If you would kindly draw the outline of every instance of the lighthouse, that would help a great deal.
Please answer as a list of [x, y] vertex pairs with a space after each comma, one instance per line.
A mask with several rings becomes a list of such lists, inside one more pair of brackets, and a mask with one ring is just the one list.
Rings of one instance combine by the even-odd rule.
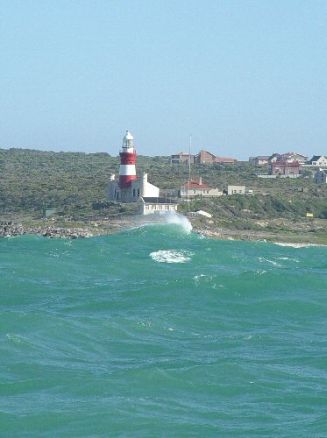
[[133, 144], [134, 139], [131, 133], [127, 130], [123, 139], [122, 147], [119, 153], [120, 156], [119, 179], [116, 180], [115, 174], [111, 175], [108, 187], [108, 198], [113, 201], [126, 203], [139, 201], [142, 198], [159, 198], [159, 188], [148, 182], [147, 174], [145, 172], [139, 179], [136, 175], [136, 151]]
[[125, 136], [123, 137], [123, 141], [122, 148], [120, 152], [120, 157], [119, 180], [119, 185], [120, 189], [125, 189], [129, 187], [133, 181], [137, 179], [136, 172], [136, 151], [134, 147], [133, 141], [134, 139], [131, 133], [127, 129]]

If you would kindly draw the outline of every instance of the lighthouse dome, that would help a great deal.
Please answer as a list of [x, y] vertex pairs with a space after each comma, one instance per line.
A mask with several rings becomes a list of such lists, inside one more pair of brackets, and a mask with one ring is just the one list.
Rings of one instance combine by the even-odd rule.
[[128, 131], [130, 130], [126, 130], [126, 135], [125, 133], [124, 139], [129, 140], [133, 140], [134, 138], [130, 132]]
[[123, 146], [122, 144], [123, 150], [129, 149], [128, 150], [135, 148], [134, 147], [133, 142], [134, 138], [132, 134], [127, 130], [124, 137], [123, 138]]

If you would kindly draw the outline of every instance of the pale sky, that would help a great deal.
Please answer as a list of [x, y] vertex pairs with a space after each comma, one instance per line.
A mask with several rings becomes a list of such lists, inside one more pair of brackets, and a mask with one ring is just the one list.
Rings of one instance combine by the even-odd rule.
[[188, 149], [189, 135], [192, 134], [194, 153], [202, 147], [218, 155], [247, 159], [249, 155], [262, 155], [293, 150], [305, 154], [327, 154], [327, 1], [323, 0], [57, 0], [0, 0], [0, 148], [14, 147], [53, 150], [118, 153], [125, 130], [129, 129], [134, 135], [138, 153], [144, 155], [166, 155]]

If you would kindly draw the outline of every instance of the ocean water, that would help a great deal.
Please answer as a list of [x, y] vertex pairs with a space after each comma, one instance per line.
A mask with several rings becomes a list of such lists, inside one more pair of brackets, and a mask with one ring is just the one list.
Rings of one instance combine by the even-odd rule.
[[156, 225], [125, 231], [119, 234], [82, 240], [59, 240], [28, 236], [0, 240], [0, 437], [76, 437], [91, 436], [190, 437], [327, 437], [327, 247], [291, 247], [261, 242], [217, 241], [187, 231], [187, 224]]

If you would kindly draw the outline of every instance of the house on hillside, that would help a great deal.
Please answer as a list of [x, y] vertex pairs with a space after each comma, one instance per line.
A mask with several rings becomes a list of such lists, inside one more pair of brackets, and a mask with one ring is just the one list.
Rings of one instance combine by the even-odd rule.
[[227, 194], [229, 195], [233, 195], [238, 194], [245, 195], [246, 193], [246, 187], [244, 186], [228, 185], [227, 190]]
[[257, 156], [255, 157], [249, 157], [249, 163], [255, 166], [259, 166], [268, 164], [269, 156]]
[[282, 154], [276, 153], [273, 154], [269, 157], [268, 162], [270, 164], [278, 161], [282, 162], [283, 161], [288, 163], [297, 162], [301, 165], [302, 164], [303, 164], [307, 161], [307, 157], [301, 154], [293, 152], [287, 152]]
[[268, 164], [270, 164], [277, 161], [282, 161], [282, 155], [278, 153], [273, 153], [268, 159]]
[[327, 170], [325, 169], [320, 169], [315, 173], [314, 178], [314, 182], [318, 184], [326, 184], [327, 182]]
[[327, 157], [325, 156], [314, 156], [309, 160], [308, 160], [306, 164], [316, 167], [318, 167], [327, 168]]
[[194, 158], [194, 162], [200, 164], [212, 164], [216, 163], [221, 164], [234, 164], [237, 160], [233, 158], [225, 157], [218, 157], [213, 154], [210, 152], [203, 150], [201, 150]]
[[215, 197], [222, 196], [224, 193], [217, 188], [210, 188], [207, 183], [202, 182], [202, 177], [197, 178], [199, 179], [194, 179], [186, 182], [180, 189], [178, 195], [182, 198], [194, 197], [198, 196], [205, 197]]
[[294, 152], [287, 152], [287, 153], [282, 155], [283, 159], [287, 161], [288, 162], [297, 162], [301, 165], [305, 164], [308, 158], [307, 156]]
[[202, 164], [211, 164], [215, 163], [216, 157], [215, 155], [210, 152], [203, 150], [202, 150], [196, 155], [195, 156], [195, 163]]
[[194, 164], [195, 156], [185, 152], [179, 152], [179, 153], [172, 155], [170, 160], [171, 164], [188, 164], [190, 160], [190, 164]]
[[188, 164], [190, 161], [190, 164], [212, 164], [216, 163], [223, 164], [234, 164], [237, 160], [233, 158], [225, 157], [216, 157], [213, 153], [203, 150], [201, 150], [198, 154], [194, 155], [189, 154], [184, 152], [180, 152], [171, 156], [170, 160], [171, 164]]
[[270, 167], [270, 173], [271, 175], [292, 176], [298, 176], [300, 173], [300, 164], [298, 161], [290, 162], [281, 159], [271, 162]]

